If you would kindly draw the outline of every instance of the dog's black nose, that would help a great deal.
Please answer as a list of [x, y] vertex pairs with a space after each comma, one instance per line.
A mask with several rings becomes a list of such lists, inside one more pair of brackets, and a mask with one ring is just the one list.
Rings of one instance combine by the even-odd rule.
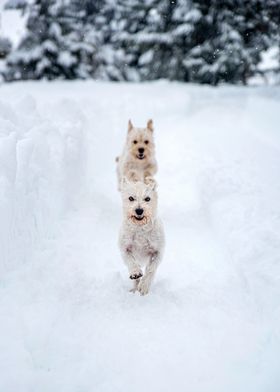
[[137, 208], [135, 211], [137, 215], [142, 215], [144, 211], [142, 208]]
[[140, 154], [143, 154], [144, 152], [144, 148], [139, 148], [138, 150]]

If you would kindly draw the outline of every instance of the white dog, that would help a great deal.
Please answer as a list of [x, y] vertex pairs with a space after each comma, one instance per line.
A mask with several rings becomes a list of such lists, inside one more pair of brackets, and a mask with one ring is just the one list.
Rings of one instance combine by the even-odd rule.
[[157, 165], [155, 157], [155, 148], [153, 134], [153, 124], [152, 120], [148, 120], [146, 128], [135, 128], [129, 119], [126, 143], [122, 155], [116, 158], [117, 164], [118, 186], [120, 191], [123, 178], [125, 177], [130, 181], [136, 181], [149, 182], [150, 178], [157, 172]]
[[[134, 279], [134, 285], [133, 292], [138, 290], [142, 296], [149, 292], [151, 283], [162, 257], [164, 245], [164, 235], [162, 223], [157, 216], [157, 198], [156, 185], [155, 181], [152, 183], [146, 184], [142, 182], [129, 182], [123, 179], [122, 189], [123, 211], [124, 215], [122, 227], [120, 233], [119, 243], [123, 259], [128, 268], [130, 279]], [[142, 270], [145, 266], [145, 271], [144, 276]]]

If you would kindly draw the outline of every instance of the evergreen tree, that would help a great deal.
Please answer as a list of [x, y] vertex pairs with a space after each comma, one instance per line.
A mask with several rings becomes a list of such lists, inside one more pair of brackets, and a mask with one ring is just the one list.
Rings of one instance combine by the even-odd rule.
[[10, 40], [8, 38], [4, 37], [0, 37], [0, 59], [2, 59], [6, 57], [10, 52], [12, 48], [12, 44]]
[[257, 66], [261, 59], [261, 53], [272, 45], [279, 44], [279, 0], [141, 0], [52, 0], [35, 0], [31, 6], [27, 23], [27, 33], [16, 51], [8, 57], [5, 75], [6, 80], [47, 78], [48, 79], [63, 78], [67, 79], [86, 78], [120, 81], [152, 80], [161, 78], [191, 82], [216, 84], [225, 82], [230, 83], [246, 83], [249, 77], [258, 71]]
[[97, 5], [96, 12], [88, 13], [84, 31], [85, 39], [89, 41], [96, 40], [97, 49], [91, 63], [93, 75], [95, 79], [119, 81], [127, 79], [126, 74], [126, 67], [127, 63], [125, 51], [116, 43], [114, 36], [122, 29], [121, 8], [122, 10], [121, 4], [117, 1], [104, 0], [99, 2]]
[[141, 3], [136, 0], [130, 1], [130, 7], [123, 6], [121, 14], [123, 22], [123, 31], [119, 32], [115, 37], [116, 42], [128, 55], [128, 66], [132, 69], [136, 69], [140, 80], [152, 80], [160, 78], [166, 78], [173, 79], [176, 72], [176, 65], [178, 60], [174, 54], [173, 36], [170, 32], [172, 25], [172, 16], [175, 5], [175, 1], [163, 0], [146, 0]]
[[19, 9], [24, 11], [27, 6], [27, 1], [25, 0], [7, 0], [4, 6], [4, 9]]
[[242, 83], [246, 83], [248, 78], [256, 72], [256, 67], [260, 59], [261, 52], [269, 47], [269, 30], [270, 20], [263, 17], [267, 7], [264, 1], [256, 0], [194, 0], [193, 5], [193, 9], [198, 11], [201, 16], [196, 22], [192, 40], [193, 46], [186, 54], [183, 64], [188, 74], [188, 80], [203, 83], [217, 84], [221, 82]]
[[84, 33], [83, 28], [85, 20], [85, 12], [81, 3], [62, 0], [36, 0], [31, 7], [27, 23], [27, 33], [16, 51], [9, 56], [7, 62], [7, 70], [4, 75], [6, 80], [29, 79], [40, 79], [44, 78], [48, 79], [63, 78], [67, 79], [86, 78], [91, 76], [92, 68], [90, 64], [94, 53], [96, 49], [94, 42], [84, 40]]

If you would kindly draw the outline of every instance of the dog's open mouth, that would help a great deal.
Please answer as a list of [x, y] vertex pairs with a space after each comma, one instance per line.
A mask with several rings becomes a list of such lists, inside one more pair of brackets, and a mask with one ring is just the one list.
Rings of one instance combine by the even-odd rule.
[[143, 155], [141, 154], [136, 156], [138, 157], [137, 158], [141, 160], [145, 158], [145, 157], [144, 153]]
[[135, 224], [139, 225], [143, 225], [147, 224], [148, 221], [146, 216], [145, 215], [141, 216], [132, 215], [131, 218], [131, 219], [134, 223]]

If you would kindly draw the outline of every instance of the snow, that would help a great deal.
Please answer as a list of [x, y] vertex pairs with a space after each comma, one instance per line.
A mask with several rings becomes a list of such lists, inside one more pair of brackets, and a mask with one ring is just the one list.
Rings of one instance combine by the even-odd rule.
[[192, 33], [194, 29], [193, 30], [193, 25], [192, 25], [188, 23], [185, 23], [180, 25], [174, 29], [173, 33], [175, 36], [178, 35], [187, 35]]
[[186, 15], [184, 19], [187, 22], [192, 21], [196, 23], [197, 22], [200, 20], [202, 15], [200, 10], [196, 9], [193, 9], [189, 11]]
[[259, 74], [254, 75], [248, 80], [249, 84], [253, 86], [257, 86], [265, 84], [270, 85], [279, 85], [280, 80], [279, 71], [279, 48], [275, 46], [271, 46], [268, 50], [261, 52], [261, 60], [257, 67]]
[[77, 59], [72, 55], [68, 52], [67, 51], [63, 51], [59, 54], [58, 59], [58, 64], [63, 65], [61, 66], [69, 67], [76, 63], [77, 61]]
[[261, 57], [262, 59], [259, 65], [258, 64], [258, 69], [261, 71], [277, 70], [279, 67], [279, 60], [278, 62], [279, 56], [279, 48], [275, 46], [273, 46], [266, 51], [262, 52]]
[[17, 10], [7, 10], [3, 11], [2, 9], [6, 3], [0, 0], [0, 35], [7, 37], [11, 40], [14, 47], [17, 47], [25, 31], [26, 15], [23, 16], [21, 11]]
[[[280, 320], [280, 213], [280, 162], [279, 109], [280, 93], [278, 88], [206, 87], [163, 82], [136, 84], [80, 82], [32, 82], [0, 85], [0, 222], [0, 390], [8, 392], [52, 391], [82, 392], [140, 391], [243, 392], [277, 392], [279, 388]], [[158, 162], [160, 170], [158, 175], [160, 204], [159, 209], [166, 230], [166, 252], [150, 294], [145, 297], [129, 293], [130, 284], [116, 244], [122, 215], [120, 197], [116, 189], [115, 157], [122, 150], [128, 117], [141, 126], [151, 116], [154, 120]]]
[[121, 41], [134, 41], [138, 43], [145, 44], [155, 43], [156, 44], [172, 44], [172, 35], [168, 33], [162, 33], [150, 32], [146, 33], [146, 32], [141, 31], [136, 33], [132, 34], [125, 32], [118, 33], [117, 38]]
[[140, 66], [150, 63], [152, 61], [154, 53], [153, 50], [149, 50], [145, 52], [139, 57], [139, 58], [138, 62]]

